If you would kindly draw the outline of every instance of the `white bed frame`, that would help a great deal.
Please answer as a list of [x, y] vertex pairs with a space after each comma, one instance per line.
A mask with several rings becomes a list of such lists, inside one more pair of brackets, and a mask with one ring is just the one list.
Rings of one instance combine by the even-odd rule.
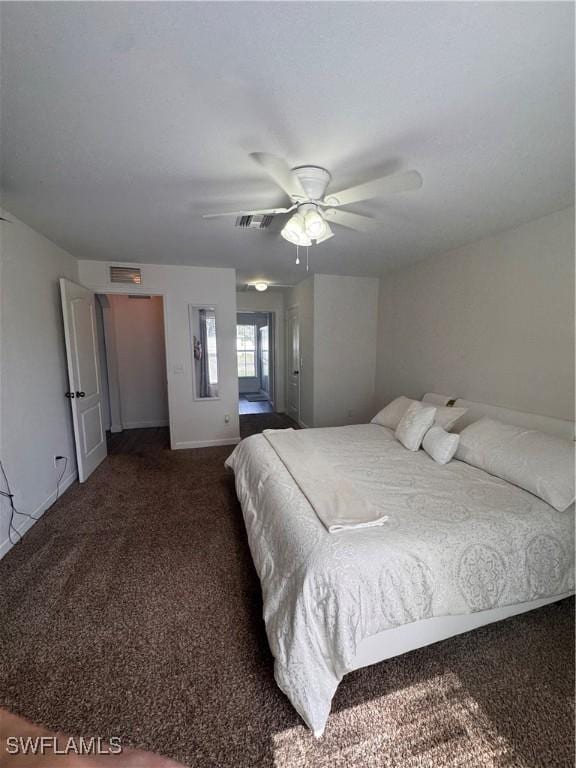
[[[463, 633], [543, 606], [563, 599], [574, 593], [570, 592], [519, 604], [515, 604], [469, 614], [429, 618], [384, 631], [366, 638], [358, 646], [353, 669], [359, 669]], [[485, 416], [518, 426], [535, 429], [568, 439], [573, 440], [575, 435], [575, 423], [550, 417], [540, 416], [489, 405], [429, 393], [424, 396], [423, 401], [438, 404], [446, 404], [450, 402], [456, 407], [465, 407], [469, 409], [456, 426], [455, 431], [459, 431], [469, 424]]]

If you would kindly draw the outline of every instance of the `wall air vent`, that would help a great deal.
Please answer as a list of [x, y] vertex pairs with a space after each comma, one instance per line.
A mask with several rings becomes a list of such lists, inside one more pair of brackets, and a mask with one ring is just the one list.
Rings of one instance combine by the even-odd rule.
[[110, 266], [110, 283], [135, 284], [139, 285], [142, 283], [141, 272], [140, 268], [119, 266]]
[[237, 217], [235, 224], [236, 227], [247, 229], [256, 229], [258, 230], [267, 229], [270, 225], [273, 219], [273, 215], [253, 215], [251, 216], [247, 215]]

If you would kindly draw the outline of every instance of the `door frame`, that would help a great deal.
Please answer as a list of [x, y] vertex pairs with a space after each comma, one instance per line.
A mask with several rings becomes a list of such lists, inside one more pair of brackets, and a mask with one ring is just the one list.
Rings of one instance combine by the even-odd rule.
[[170, 446], [172, 451], [176, 448], [173, 436], [175, 432], [173, 421], [174, 405], [174, 398], [172, 377], [170, 376], [171, 364], [168, 328], [168, 295], [166, 290], [148, 289], [141, 285], [135, 285], [119, 284], [115, 285], [107, 284], [104, 286], [85, 286], [95, 294], [135, 295], [137, 294], [162, 297], [163, 303], [164, 337], [165, 349], [169, 423]]
[[273, 337], [274, 331], [272, 313], [267, 311], [268, 319], [268, 325], [258, 327], [258, 346], [259, 370], [258, 374], [260, 391], [263, 391], [262, 381], [263, 377], [262, 368], [262, 332], [265, 327], [268, 333], [268, 389], [266, 391], [269, 397], [270, 404], [275, 405], [275, 398], [274, 394], [275, 386], [275, 379], [274, 370], [275, 362]]
[[298, 337], [298, 368], [299, 372], [297, 380], [298, 381], [297, 392], [297, 413], [295, 421], [301, 426], [304, 426], [300, 420], [301, 410], [301, 361], [302, 353], [301, 346], [299, 304], [292, 304], [285, 309], [285, 380], [285, 412], [292, 418], [288, 411], [288, 396], [291, 365], [289, 364], [291, 360], [291, 343], [292, 339], [288, 339], [289, 324], [288, 319], [290, 312], [294, 312], [298, 320], [298, 326], [299, 332]]
[[[268, 327], [268, 362], [269, 400], [275, 412], [277, 412], [277, 387], [276, 364], [277, 360], [276, 355], [276, 314], [275, 310], [262, 310], [262, 313], [268, 315], [268, 325], [262, 327]], [[258, 349], [259, 367], [261, 364], [260, 335], [258, 342], [259, 346]], [[259, 382], [261, 386], [261, 367], [259, 373]], [[258, 332], [260, 334], [260, 329], [259, 327]]]

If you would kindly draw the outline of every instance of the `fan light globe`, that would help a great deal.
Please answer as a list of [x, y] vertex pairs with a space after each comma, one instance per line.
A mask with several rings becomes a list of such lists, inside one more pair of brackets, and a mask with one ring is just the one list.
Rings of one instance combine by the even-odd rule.
[[324, 220], [317, 210], [310, 210], [305, 215], [304, 221], [306, 233], [312, 239], [322, 238], [326, 231], [326, 224]]
[[305, 228], [304, 217], [299, 213], [295, 213], [288, 221], [285, 225], [282, 231], [290, 235], [294, 238], [298, 238], [302, 236], [305, 232]]
[[335, 235], [334, 234], [327, 222], [324, 222], [325, 228], [324, 234], [321, 236], [317, 238], [316, 243], [318, 245], [323, 242], [333, 237]]
[[269, 285], [265, 282], [262, 281], [254, 283], [254, 287], [257, 291], [262, 292], [267, 290], [268, 286]]
[[300, 214], [297, 213], [292, 216], [281, 231], [281, 235], [284, 239], [293, 244], [299, 246], [310, 246], [312, 243], [305, 230], [304, 223], [304, 217]]

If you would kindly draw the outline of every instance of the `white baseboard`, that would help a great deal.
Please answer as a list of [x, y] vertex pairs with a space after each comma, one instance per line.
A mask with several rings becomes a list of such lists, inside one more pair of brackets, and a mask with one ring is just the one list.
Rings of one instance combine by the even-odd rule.
[[[52, 505], [56, 500], [56, 490], [54, 490], [33, 512], [29, 513], [34, 519], [30, 517], [23, 517], [18, 515], [14, 515], [14, 522], [16, 530], [22, 537], [33, 525]], [[60, 482], [60, 498], [66, 490], [77, 480], [77, 473], [75, 470]], [[2, 559], [15, 544], [8, 538], [0, 544], [0, 559]], [[12, 537], [17, 542], [19, 538], [17, 534], [12, 531]], [[19, 524], [15, 522], [21, 520]]]
[[113, 433], [118, 433], [123, 431], [123, 428], [121, 424], [113, 424], [112, 426], [111, 424], [110, 431]]
[[158, 427], [164, 427], [169, 425], [169, 420], [151, 420], [150, 421], [128, 422], [124, 422], [120, 430], [125, 429], [153, 428]]
[[228, 438], [205, 441], [195, 441], [177, 442], [173, 444], [173, 449], [177, 450], [182, 449], [190, 449], [206, 447], [210, 447], [230, 445], [234, 445], [239, 443], [241, 439], [239, 436], [234, 438]]

